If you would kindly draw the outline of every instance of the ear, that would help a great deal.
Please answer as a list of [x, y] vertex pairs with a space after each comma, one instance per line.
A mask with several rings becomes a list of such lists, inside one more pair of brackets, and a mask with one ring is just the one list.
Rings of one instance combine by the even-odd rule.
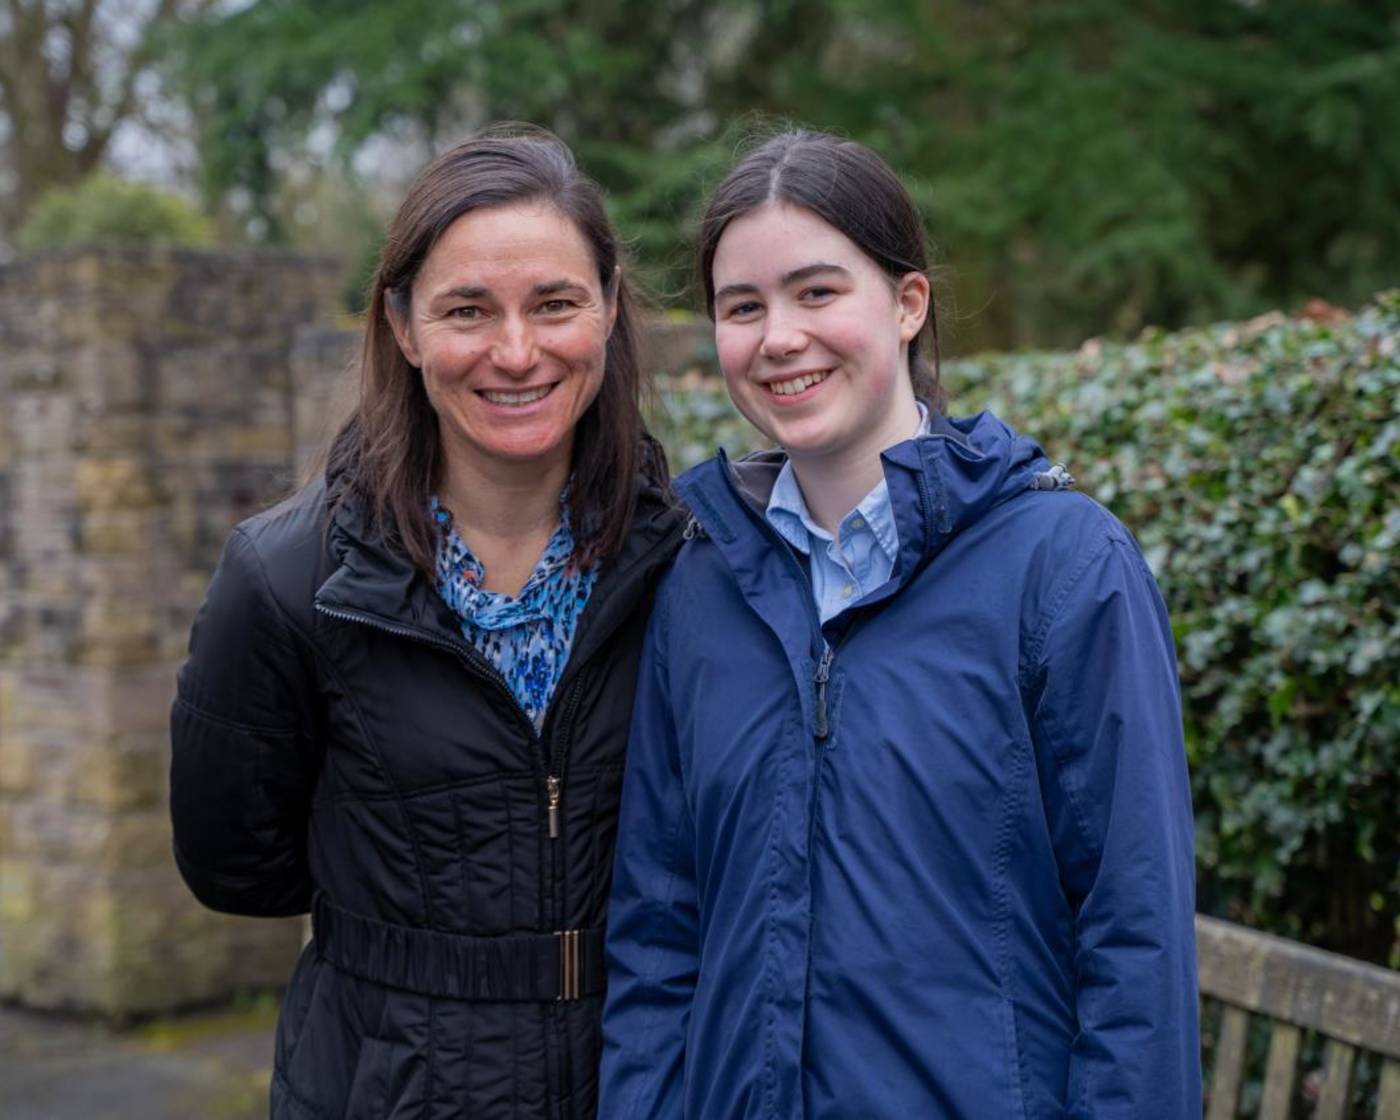
[[907, 343], [913, 339], [923, 327], [931, 307], [931, 288], [927, 276], [920, 272], [910, 272], [901, 278], [895, 287], [895, 298], [899, 313], [899, 330], [901, 342]]
[[400, 350], [408, 363], [415, 368], [421, 368], [421, 359], [413, 339], [411, 326], [406, 317], [396, 310], [395, 301], [387, 290], [383, 296], [383, 305], [386, 318]]
[[622, 270], [620, 265], [615, 265], [613, 272], [604, 290], [604, 300], [607, 312], [607, 337], [610, 337], [615, 326], [618, 313], [619, 303], [618, 296], [622, 279]]

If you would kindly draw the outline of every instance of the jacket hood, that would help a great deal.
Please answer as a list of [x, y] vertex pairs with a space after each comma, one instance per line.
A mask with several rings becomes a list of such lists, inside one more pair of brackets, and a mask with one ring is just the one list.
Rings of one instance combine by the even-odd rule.
[[[933, 415], [930, 433], [904, 441], [881, 454], [901, 545], [895, 572], [906, 574], [938, 552], [954, 536], [1006, 501], [1029, 489], [1059, 489], [1071, 481], [1061, 468], [1053, 471], [1040, 446], [987, 411], [963, 419]], [[731, 520], [744, 511], [725, 496], [730, 494], [761, 519], [778, 474], [788, 457], [782, 450], [758, 452], [731, 464], [721, 450], [714, 459], [691, 470], [677, 480], [677, 488], [707, 533], [722, 540], [735, 534]]]

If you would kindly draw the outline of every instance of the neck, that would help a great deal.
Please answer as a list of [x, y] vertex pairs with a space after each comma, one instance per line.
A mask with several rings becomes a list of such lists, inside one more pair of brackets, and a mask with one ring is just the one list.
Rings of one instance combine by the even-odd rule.
[[523, 585], [560, 521], [559, 499], [570, 472], [570, 448], [546, 461], [499, 462], [449, 454], [438, 498], [451, 513], [454, 527], [486, 570], [485, 588], [515, 596]]
[[793, 469], [809, 512], [815, 522], [834, 537], [842, 519], [862, 501], [883, 477], [881, 452], [915, 435], [920, 423], [917, 405], [911, 392], [901, 395], [882, 424], [849, 445], [823, 455], [790, 454]]

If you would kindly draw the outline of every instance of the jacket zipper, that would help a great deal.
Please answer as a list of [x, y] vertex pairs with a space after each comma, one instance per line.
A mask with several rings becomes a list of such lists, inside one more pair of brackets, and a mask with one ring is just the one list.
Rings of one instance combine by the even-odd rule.
[[396, 625], [372, 615], [354, 611], [339, 610], [316, 603], [316, 610], [329, 617], [365, 626], [400, 637], [420, 642], [454, 654], [472, 676], [489, 684], [505, 697], [529, 731], [531, 741], [546, 771], [545, 786], [548, 830], [551, 840], [558, 836], [559, 807], [562, 794], [562, 780], [548, 772], [552, 761], [547, 756], [540, 735], [503, 678], [475, 651], [465, 645], [441, 638], [418, 628]]
[[551, 775], [546, 777], [548, 826], [548, 835], [551, 840], [557, 839], [559, 834], [559, 809], [561, 797], [561, 782], [558, 777]]
[[[775, 530], [749, 506], [743, 495], [738, 493], [734, 481], [726, 470], [726, 479], [743, 512], [748, 516], [755, 526], [786, 558], [798, 575], [806, 591], [805, 599], [809, 614], [809, 622], [815, 622], [814, 631], [822, 647], [813, 676], [815, 689], [814, 738], [819, 742], [827, 739], [830, 733], [829, 722], [828, 687], [835, 651], [824, 635], [820, 620], [817, 616], [811, 577], [793, 554], [791, 549]], [[855, 627], [849, 624], [838, 645], [843, 645]]]
[[828, 694], [828, 685], [835, 652], [829, 643], [823, 639], [823, 652], [816, 669], [814, 680], [816, 691], [815, 737], [819, 741], [827, 739], [829, 735]]

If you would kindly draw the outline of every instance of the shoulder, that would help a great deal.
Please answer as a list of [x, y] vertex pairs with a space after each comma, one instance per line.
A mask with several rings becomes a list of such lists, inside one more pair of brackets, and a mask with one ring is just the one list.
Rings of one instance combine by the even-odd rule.
[[1013, 555], [1019, 555], [1028, 569], [1040, 568], [1063, 576], [1083, 568], [1111, 553], [1134, 557], [1141, 563], [1141, 555], [1132, 532], [1110, 511], [1091, 497], [1074, 490], [1037, 491], [1027, 490], [995, 511], [988, 526], [988, 543]]
[[324, 481], [314, 482], [281, 502], [235, 525], [220, 564], [221, 575], [226, 569], [245, 593], [262, 598], [296, 628], [308, 625], [314, 592], [329, 571], [326, 534], [330, 511]]

